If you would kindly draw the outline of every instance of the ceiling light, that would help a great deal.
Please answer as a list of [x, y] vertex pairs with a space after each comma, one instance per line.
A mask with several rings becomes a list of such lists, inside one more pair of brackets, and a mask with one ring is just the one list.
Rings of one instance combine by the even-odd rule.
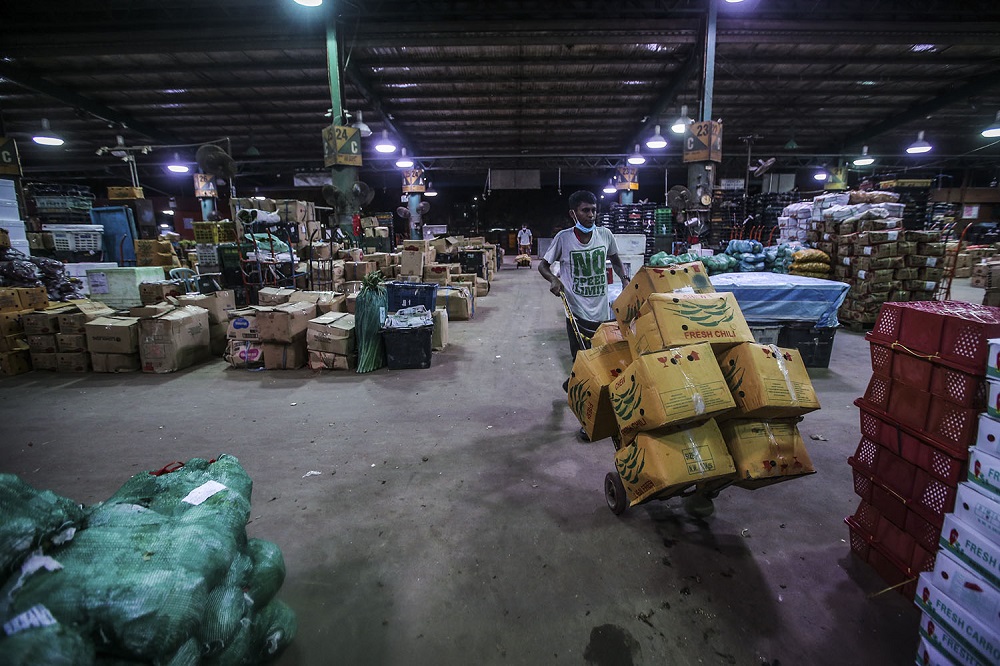
[[48, 146], [60, 146], [64, 144], [64, 139], [58, 134], [51, 129], [49, 121], [44, 118], [41, 121], [42, 130], [33, 137], [33, 141], [38, 144]]
[[247, 148], [245, 155], [249, 157], [256, 157], [261, 155], [259, 149], [252, 145]]
[[910, 49], [913, 52], [917, 53], [928, 52], [932, 52], [936, 50], [936, 46], [933, 44], [925, 44], [913, 44]]
[[628, 156], [627, 160], [628, 164], [635, 165], [641, 165], [645, 163], [646, 159], [640, 152], [640, 145], [636, 143], [634, 153]]
[[853, 160], [853, 164], [856, 166], [869, 166], [875, 162], [874, 158], [868, 156], [868, 147], [869, 146], [865, 145], [860, 156]]
[[295, 3], [303, 6], [310, 7], [317, 7], [322, 5], [323, 0], [294, 0]]
[[178, 153], [175, 153], [173, 162], [166, 167], [169, 172], [181, 174], [184, 173], [188, 173], [190, 169], [188, 165], [181, 163], [181, 161]]
[[433, 187], [433, 182], [428, 182], [427, 186], [424, 193], [424, 196], [429, 197], [434, 197], [438, 195], [438, 193]]
[[667, 147], [667, 140], [660, 134], [660, 125], [655, 125], [654, 134], [647, 140], [646, 145], [648, 148], [655, 149], [661, 149]]
[[909, 154], [921, 154], [926, 153], [932, 150], [931, 144], [924, 140], [924, 131], [919, 131], [916, 141], [906, 148], [906, 152]]
[[827, 171], [820, 171], [813, 174], [813, 178], [818, 181], [826, 181], [828, 177]]
[[382, 153], [391, 153], [396, 150], [396, 146], [389, 138], [387, 130], [383, 129], [381, 137], [375, 147], [375, 151]]
[[175, 211], [171, 209], [165, 209], [160, 212], [163, 214], [172, 216], [175, 215]]
[[794, 135], [785, 143], [784, 150], [796, 150], [799, 146], [795, 140]]
[[686, 131], [688, 126], [695, 122], [688, 115], [688, 108], [686, 105], [682, 105], [681, 110], [681, 116], [676, 120], [674, 122], [671, 127], [671, 131], [677, 134], [684, 134]]
[[357, 121], [351, 125], [354, 128], [358, 129], [362, 138], [370, 137], [373, 133], [371, 129], [363, 120], [362, 112], [359, 110], [357, 113]]
[[608, 182], [604, 187], [602, 191], [607, 194], [613, 194], [617, 191], [611, 178]]
[[743, 2], [745, 0], [726, 0], [727, 3], [731, 4], [735, 4]]
[[994, 120], [990, 126], [989, 126], [981, 132], [982, 136], [986, 138], [993, 138], [1000, 137], [1000, 111], [998, 111]]
[[413, 160], [407, 157], [407, 152], [404, 146], [401, 150], [401, 155], [395, 163], [395, 166], [399, 168], [411, 168], [414, 164]]

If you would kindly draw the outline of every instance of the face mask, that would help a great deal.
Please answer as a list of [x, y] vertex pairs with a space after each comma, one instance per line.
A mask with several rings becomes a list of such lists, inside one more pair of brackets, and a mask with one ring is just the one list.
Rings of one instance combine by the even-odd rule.
[[582, 233], [591, 233], [593, 230], [593, 226], [587, 227], [583, 226], [578, 220], [575, 225], [575, 228]]

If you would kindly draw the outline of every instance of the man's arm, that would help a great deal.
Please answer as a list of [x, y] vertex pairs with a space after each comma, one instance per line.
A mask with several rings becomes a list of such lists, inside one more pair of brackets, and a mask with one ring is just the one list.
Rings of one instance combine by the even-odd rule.
[[627, 285], [631, 277], [627, 275], [623, 264], [618, 254], [613, 254], [608, 257], [612, 265], [613, 270], [619, 277], [622, 281], [622, 285]]
[[538, 272], [550, 283], [550, 291], [556, 296], [560, 295], [563, 290], [563, 284], [559, 278], [552, 274], [549, 262], [543, 258], [539, 262]]

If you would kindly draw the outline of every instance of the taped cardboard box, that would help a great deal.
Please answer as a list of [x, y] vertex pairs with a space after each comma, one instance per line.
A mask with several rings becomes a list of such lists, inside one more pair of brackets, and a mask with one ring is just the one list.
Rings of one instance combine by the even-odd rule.
[[116, 316], [98, 318], [89, 322], [85, 325], [88, 350], [92, 353], [115, 354], [128, 355], [138, 353], [139, 318]]
[[102, 353], [91, 352], [90, 357], [92, 370], [96, 373], [113, 373], [136, 372], [140, 370], [141, 366], [141, 361], [138, 353], [130, 354]]
[[[53, 335], [59, 331], [59, 317], [62, 312], [55, 310], [37, 312], [31, 311], [23, 315], [22, 320], [24, 332], [29, 335]], [[71, 311], [68, 307], [65, 312]]]
[[619, 428], [611, 402], [609, 387], [631, 364], [633, 360], [626, 342], [619, 342], [578, 352], [576, 356], [568, 382], [567, 400], [570, 407], [592, 442], [619, 434]]
[[639, 316], [627, 325], [623, 330], [634, 357], [674, 347], [701, 342], [710, 343], [714, 351], [719, 352], [744, 342], [754, 342], [754, 338], [732, 293], [724, 292], [715, 294], [650, 294], [647, 300], [639, 310]]
[[421, 251], [416, 251], [404, 250], [400, 255], [400, 274], [420, 277], [422, 278], [425, 267], [429, 262], [427, 262], [425, 253]]
[[289, 302], [270, 308], [262, 308], [257, 315], [257, 323], [261, 341], [289, 344], [299, 339], [304, 339], [308, 322], [316, 316], [316, 304], [308, 302]]
[[229, 319], [227, 333], [227, 337], [232, 340], [256, 341], [260, 341], [260, 334], [257, 322], [257, 318], [258, 308], [254, 307], [231, 310], [228, 314]]
[[598, 327], [592, 339], [592, 347], [595, 348], [616, 342], [626, 341], [620, 329], [616, 322], [604, 322]]
[[0, 313], [0, 336], [5, 336], [21, 334], [25, 334], [24, 327], [23, 318], [32, 312], [25, 310], [23, 311], [18, 311], [4, 312]]
[[224, 355], [224, 360], [230, 364], [233, 368], [242, 369], [258, 369], [263, 367], [263, 356], [262, 345], [259, 341], [241, 340], [229, 340], [226, 351]]
[[347, 356], [354, 355], [356, 351], [355, 330], [355, 319], [353, 314], [335, 312], [331, 312], [310, 320], [307, 325], [306, 338], [306, 346], [310, 350]]
[[639, 315], [639, 310], [652, 293], [672, 293], [676, 292], [706, 294], [716, 292], [709, 279], [707, 271], [700, 261], [661, 268], [657, 268], [644, 266], [638, 270], [614, 302], [612, 309], [618, 322], [623, 325], [628, 324]]
[[800, 354], [797, 350], [752, 343], [744, 343], [716, 355], [718, 362], [738, 408], [727, 416], [734, 418], [755, 418], [766, 419], [796, 417], [820, 409], [820, 404]]
[[30, 350], [36, 353], [55, 353], [58, 351], [56, 341], [56, 334], [50, 335], [27, 335], [26, 340]]
[[445, 264], [430, 264], [425, 266], [423, 274], [423, 281], [430, 283], [435, 283], [443, 286], [450, 285], [452, 280], [452, 275], [449, 265]]
[[134, 241], [134, 248], [137, 266], [172, 266], [176, 255], [173, 247], [170, 241], [166, 240], [146, 240], [138, 239]]
[[193, 365], [206, 359], [210, 353], [210, 334], [207, 311], [202, 308], [191, 306], [177, 308], [160, 316], [140, 320], [139, 347], [143, 372], [152, 373], [164, 373], [173, 372]]
[[635, 505], [661, 494], [667, 496], [694, 484], [712, 480], [721, 480], [734, 475], [736, 470], [718, 425], [713, 418], [703, 424], [667, 433], [660, 431], [638, 433], [635, 441], [621, 448], [615, 455], [616, 470], [621, 478], [631, 505]]
[[208, 294], [189, 294], [178, 296], [175, 301], [181, 306], [191, 305], [203, 308], [208, 311], [210, 324], [216, 324], [228, 322], [228, 312], [236, 308], [234, 291], [230, 290], [221, 290]]
[[346, 309], [346, 294], [334, 291], [297, 291], [290, 298], [289, 303], [306, 302], [315, 304], [317, 308], [317, 314], [324, 314], [330, 312], [344, 312]]
[[58, 332], [66, 334], [85, 334], [87, 323], [99, 317], [113, 316], [114, 310], [103, 303], [86, 300], [70, 301], [74, 307], [73, 311], [62, 313], [58, 315]]
[[369, 253], [365, 255], [364, 260], [374, 264], [376, 270], [380, 270], [384, 272], [390, 264], [390, 256], [388, 253], [378, 252], [373, 253]]
[[289, 370], [301, 368], [306, 364], [308, 357], [304, 339], [291, 344], [265, 342], [261, 345], [265, 370]]
[[56, 353], [40, 353], [30, 352], [30, 356], [31, 366], [36, 370], [56, 371], [58, 366]]
[[732, 420], [721, 423], [720, 427], [736, 466], [740, 481], [735, 484], [747, 489], [754, 489], [815, 473], [815, 469], [809, 457], [795, 421], [764, 421], [756, 420]]
[[77, 353], [88, 351], [86, 336], [85, 334], [70, 334], [60, 333], [56, 335], [56, 344], [58, 353]]
[[186, 288], [184, 283], [179, 280], [166, 280], [157, 282], [141, 282], [138, 287], [141, 302], [145, 305], [149, 304], [153, 304], [165, 301], [169, 298], [175, 298], [186, 293]]
[[349, 356], [313, 350], [308, 350], [308, 364], [311, 370], [355, 370], [357, 366], [357, 357], [353, 355]]
[[90, 357], [88, 352], [79, 352], [77, 353], [57, 353], [57, 372], [66, 373], [84, 373], [90, 371]]
[[31, 356], [28, 351], [17, 351], [11, 352], [0, 353], [0, 376], [13, 376], [26, 373], [32, 370]]
[[374, 262], [366, 261], [349, 261], [345, 263], [345, 281], [360, 281], [369, 274], [374, 273], [377, 269]]
[[470, 319], [474, 312], [474, 302], [473, 297], [467, 288], [455, 286], [441, 286], [437, 291], [435, 308], [445, 308], [448, 313], [449, 321], [465, 321]]
[[23, 334], [13, 334], [15, 335], [0, 336], [0, 353], [31, 350]]
[[283, 287], [266, 287], [258, 290], [258, 302], [260, 306], [271, 305], [279, 305], [288, 302], [295, 289]]
[[27, 309], [22, 306], [19, 294], [15, 288], [0, 288], [0, 312], [15, 312]]
[[432, 316], [434, 328], [432, 335], [432, 350], [436, 351], [440, 351], [446, 348], [449, 342], [448, 326], [449, 322], [447, 310], [443, 308], [435, 308]]
[[128, 316], [138, 318], [154, 317], [170, 311], [174, 309], [176, 305], [166, 302], [156, 304], [146, 305], [129, 308], [128, 312]]
[[491, 287], [491, 283], [489, 279], [479, 277], [475, 277], [476, 297], [483, 297], [489, 295]]
[[21, 305], [17, 310], [40, 310], [48, 307], [49, 301], [46, 289], [43, 287], [35, 287], [31, 288], [14, 288]]
[[627, 442], [635, 432], [653, 430], [717, 416], [735, 408], [733, 398], [709, 345], [702, 343], [653, 354], [635, 357], [631, 365], [609, 386], [611, 401], [623, 437]]

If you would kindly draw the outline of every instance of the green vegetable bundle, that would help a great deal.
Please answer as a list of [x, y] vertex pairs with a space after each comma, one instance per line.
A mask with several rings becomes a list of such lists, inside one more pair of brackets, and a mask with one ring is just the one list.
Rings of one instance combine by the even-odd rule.
[[383, 276], [379, 270], [364, 277], [362, 287], [356, 301], [355, 329], [358, 351], [357, 373], [365, 373], [373, 371], [385, 365], [384, 343], [381, 333], [382, 324], [387, 315], [387, 292], [381, 281]]

